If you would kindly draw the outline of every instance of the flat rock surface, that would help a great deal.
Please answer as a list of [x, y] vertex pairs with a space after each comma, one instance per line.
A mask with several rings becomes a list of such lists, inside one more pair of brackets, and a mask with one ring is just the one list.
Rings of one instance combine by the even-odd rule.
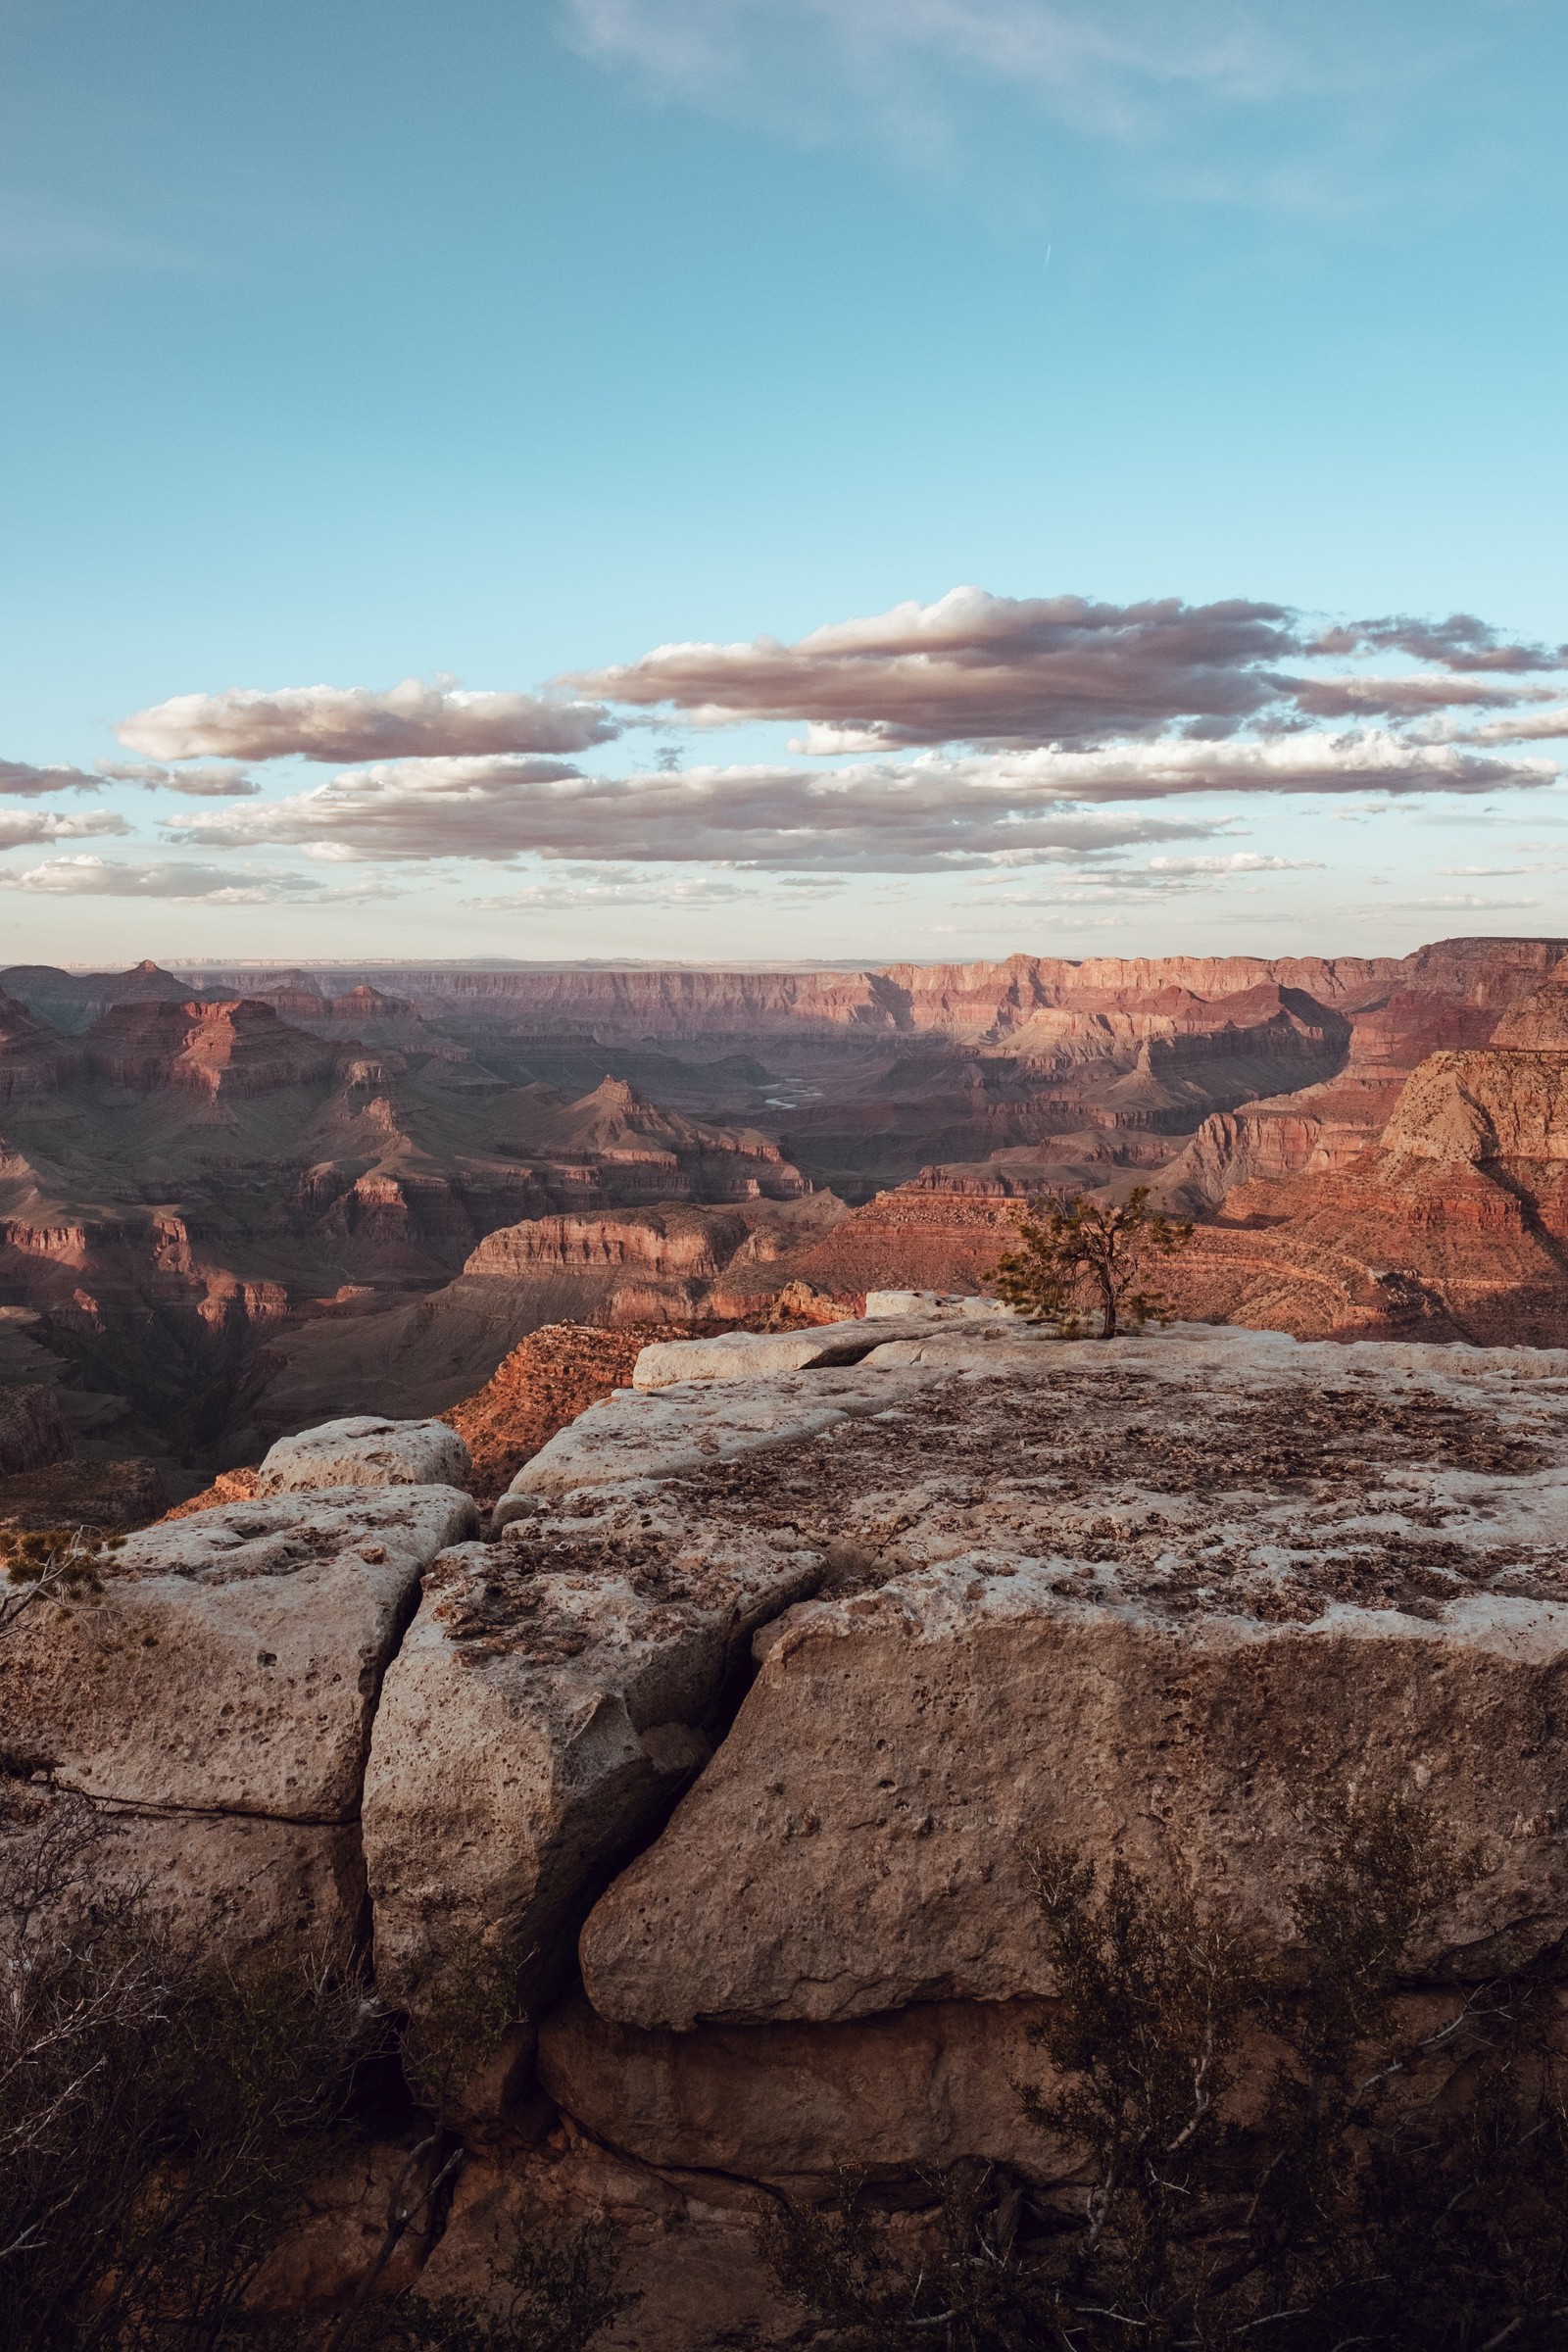
[[421, 1569], [474, 1524], [471, 1498], [446, 1486], [368, 1491], [355, 1488], [233, 1503], [134, 1535], [115, 1556], [101, 1597], [66, 1608], [34, 1607], [0, 1648], [0, 1712], [7, 1749], [67, 1788], [132, 1806], [260, 1814], [291, 1821], [345, 1822], [356, 1814], [369, 1723], [384, 1667], [413, 1609]]
[[850, 1370], [827, 1368], [740, 1380], [702, 1379], [649, 1391], [621, 1391], [594, 1405], [553, 1439], [517, 1474], [496, 1507], [495, 1522], [500, 1527], [528, 1509], [532, 1498], [559, 1498], [585, 1488], [689, 1476], [714, 1461], [818, 1435], [854, 1415], [885, 1409], [896, 1401], [894, 1384], [883, 1382], [871, 1391]]
[[1481, 1873], [1450, 1909], [1431, 1964], [1480, 1971], [1545, 1945], [1568, 1929], [1563, 1684], [1568, 1663], [1568, 1354], [1392, 1345], [1339, 1347], [1188, 1327], [1144, 1341], [1018, 1346], [958, 1336], [888, 1344], [849, 1372], [796, 1376], [841, 1383], [841, 1418], [816, 1432], [727, 1454], [718, 1423], [709, 1468], [670, 1479], [660, 1494], [696, 1528], [822, 1545], [839, 1591], [794, 1607], [720, 1750], [656, 1842], [600, 1900], [581, 1938], [587, 1992], [605, 2017], [652, 2029], [714, 2020], [850, 2019], [924, 1999], [1025, 1997], [1053, 1989], [1025, 1883], [1030, 1841], [1065, 1838], [1103, 1863], [1119, 1854], [1194, 1890], [1277, 1945], [1290, 1940], [1289, 1896], [1335, 1798], [1390, 1788], [1423, 1795]]
[[373, 1488], [423, 1485], [466, 1486], [470, 1470], [468, 1447], [456, 1430], [442, 1421], [398, 1421], [375, 1416], [353, 1416], [335, 1420], [276, 1442], [265, 1456], [257, 1476], [256, 1492], [262, 1495], [353, 1486]]

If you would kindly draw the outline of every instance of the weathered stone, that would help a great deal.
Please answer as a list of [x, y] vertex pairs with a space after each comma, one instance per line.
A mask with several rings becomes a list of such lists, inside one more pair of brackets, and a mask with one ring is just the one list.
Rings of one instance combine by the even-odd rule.
[[856, 1336], [847, 1343], [841, 1326], [830, 1325], [804, 1332], [755, 1333], [738, 1332], [704, 1338], [651, 1343], [640, 1351], [632, 1374], [632, 1386], [641, 1391], [662, 1389], [681, 1382], [750, 1379], [855, 1360], [868, 1346], [860, 1325], [850, 1324]]
[[467, 1446], [455, 1429], [441, 1421], [397, 1421], [374, 1416], [354, 1416], [326, 1423], [276, 1442], [265, 1456], [257, 1476], [256, 1493], [261, 1496], [342, 1487], [466, 1486], [471, 1468]]
[[870, 1392], [848, 1371], [826, 1369], [736, 1383], [705, 1380], [650, 1392], [624, 1390], [594, 1405], [550, 1441], [517, 1474], [496, 1506], [493, 1523], [498, 1529], [537, 1507], [539, 1501], [595, 1487], [683, 1477], [743, 1453], [814, 1436], [858, 1413], [882, 1410], [898, 1401], [889, 1384]]
[[831, 2177], [836, 2165], [874, 2173], [948, 2166], [967, 2156], [1005, 2163], [1038, 2179], [1055, 2179], [1071, 2169], [1072, 2157], [1024, 2117], [1017, 2084], [1047, 2085], [1050, 2068], [1027, 2036], [1047, 2005], [1029, 2001], [927, 2003], [852, 2023], [710, 2026], [684, 2033], [640, 2030], [606, 2022], [579, 1993], [543, 2021], [538, 2043], [541, 2084], [568, 2115], [624, 2153], [658, 2167], [720, 2172], [773, 2181]]
[[289, 1821], [347, 1822], [357, 1814], [366, 1746], [381, 1675], [413, 1607], [421, 1569], [474, 1524], [471, 1498], [445, 1486], [372, 1492], [351, 1489], [235, 1503], [133, 1536], [115, 1557], [100, 1598], [61, 1610], [41, 1603], [24, 1616], [0, 1650], [0, 1715], [7, 1750], [66, 1788], [139, 1807], [259, 1814]]
[[339, 1966], [350, 1960], [366, 1925], [365, 1876], [357, 1826], [305, 1824], [229, 1814], [157, 1813], [86, 1805], [79, 1797], [30, 1786], [24, 1813], [13, 1803], [6, 1825], [7, 1842], [38, 1840], [47, 1880], [50, 1833], [88, 1838], [77, 1877], [66, 1895], [133, 1910], [140, 1924], [185, 1950], [240, 1963], [290, 1948]]
[[401, 2000], [413, 1996], [464, 1940], [503, 1941], [524, 1964], [531, 1984], [560, 1977], [582, 1910], [627, 1845], [650, 1828], [708, 1753], [706, 1735], [759, 1623], [814, 1586], [822, 1558], [785, 1535], [707, 1538], [655, 1491], [630, 1498], [606, 1491], [581, 1500], [570, 1518], [531, 1520], [497, 1545], [464, 1545], [446, 1553], [427, 1579], [421, 1607], [386, 1679], [372, 1738], [364, 1799], [364, 1834], [374, 1910], [378, 1981]]
[[1396, 1346], [1316, 1347], [1233, 1332], [1041, 1348], [1023, 1380], [1014, 1351], [964, 1342], [894, 1343], [839, 1378], [872, 1394], [894, 1379], [901, 1408], [681, 1481], [681, 1507], [715, 1530], [729, 1516], [760, 1530], [785, 1513], [803, 1542], [822, 1528], [868, 1565], [879, 1588], [798, 1610], [770, 1648], [729, 1736], [662, 1837], [601, 1898], [581, 1938], [586, 1990], [602, 2015], [632, 2026], [685, 2029], [700, 2021], [851, 2019], [923, 2000], [1038, 1997], [1054, 1987], [1026, 1883], [1025, 1848], [1039, 1838], [1066, 1838], [1102, 1863], [1116, 1855], [1194, 1891], [1277, 1951], [1291, 1942], [1290, 1887], [1307, 1866], [1323, 1809], [1345, 1794], [1421, 1790], [1457, 1851], [1478, 1842], [1482, 1875], [1450, 1906], [1427, 1959], [1478, 1973], [1541, 1950], [1568, 1930], [1568, 1796], [1560, 1739], [1568, 1673], [1568, 1367], [1558, 1355]]

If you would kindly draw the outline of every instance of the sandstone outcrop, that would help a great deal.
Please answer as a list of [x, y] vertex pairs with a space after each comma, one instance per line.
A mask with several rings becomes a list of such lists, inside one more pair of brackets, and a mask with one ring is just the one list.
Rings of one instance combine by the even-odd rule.
[[594, 1500], [577, 1494], [569, 1516], [531, 1516], [500, 1545], [467, 1545], [446, 1552], [426, 1579], [423, 1601], [381, 1691], [365, 1785], [363, 1833], [374, 1912], [377, 1978], [404, 2003], [429, 1997], [430, 1983], [465, 1949], [503, 1943], [534, 1988], [560, 1983], [578, 1915], [627, 1845], [653, 1825], [709, 1753], [709, 1736], [759, 1626], [819, 1582], [819, 1557], [792, 1542], [669, 1541], [656, 1497], [613, 1492]]
[[[607, 2223], [639, 2304], [605, 2339], [624, 2352], [713, 2352], [730, 2340], [784, 2347], [802, 2327], [755, 2250], [760, 2199], [823, 2192], [847, 2164], [917, 2206], [932, 2171], [973, 2157], [1070, 2199], [1081, 2154], [1026, 2121], [1018, 2085], [1047, 2079], [1032, 2034], [1058, 1993], [1028, 1879], [1030, 1845], [1050, 1838], [1186, 1890], [1288, 1971], [1296, 1951], [1291, 1891], [1336, 1803], [1419, 1793], [1446, 1841], [1478, 1863], [1410, 1960], [1413, 2001], [1530, 1960], [1555, 1973], [1568, 1925], [1568, 1800], [1560, 1750], [1568, 1657], [1568, 1351], [1373, 1342], [1331, 1346], [1192, 1324], [1108, 1344], [1055, 1342], [986, 1301], [905, 1288], [813, 1332], [652, 1340], [629, 1375], [520, 1467], [496, 1541], [472, 1542], [472, 1502], [450, 1487], [346, 1485], [228, 1502], [145, 1531], [114, 1557], [101, 1600], [27, 1620], [0, 1647], [6, 1761], [39, 1806], [92, 1803], [108, 1828], [103, 1883], [138, 1886], [158, 1917], [229, 1949], [349, 1947], [368, 1918], [379, 1998], [434, 2017], [473, 1956], [516, 1972], [532, 2027], [463, 2093], [469, 2153], [450, 2210], [404, 2257], [427, 2294], [485, 2287], [516, 2228]], [[355, 2155], [270, 2283], [268, 2308], [315, 2309], [342, 2296], [373, 2240], [373, 2199], [402, 2154], [383, 2144]], [[387, 1440], [324, 1429], [296, 1442], [307, 1464]]]

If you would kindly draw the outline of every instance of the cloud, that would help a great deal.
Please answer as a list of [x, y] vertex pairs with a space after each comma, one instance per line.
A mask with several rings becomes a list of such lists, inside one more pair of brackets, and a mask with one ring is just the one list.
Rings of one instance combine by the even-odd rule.
[[0, 851], [69, 839], [127, 835], [131, 829], [121, 815], [108, 811], [91, 811], [76, 815], [62, 815], [42, 810], [24, 813], [0, 813]]
[[1439, 621], [1401, 614], [1358, 621], [1324, 631], [1309, 649], [1314, 652], [1339, 654], [1393, 650], [1462, 672], [1543, 670], [1562, 666], [1568, 650], [1510, 640], [1476, 615], [1460, 612]]
[[[1544, 649], [1510, 645], [1470, 615], [1440, 622], [1365, 622], [1310, 637], [1290, 607], [1240, 599], [1194, 607], [1173, 598], [1118, 607], [1075, 597], [1010, 599], [960, 586], [929, 605], [907, 602], [881, 614], [819, 627], [797, 641], [665, 644], [627, 663], [572, 674], [566, 682], [592, 695], [642, 710], [677, 713], [701, 727], [754, 720], [805, 722], [807, 733], [791, 748], [823, 757], [939, 745], [1098, 747], [1107, 738], [1150, 739], [1175, 730], [1215, 741], [1247, 724], [1278, 732], [1314, 717], [1415, 713], [1550, 693], [1499, 677], [1456, 676], [1548, 665]], [[1444, 662], [1441, 673], [1301, 677], [1282, 666], [1301, 658], [1392, 649]]]
[[[1415, 673], [1396, 676], [1372, 674], [1292, 679], [1292, 698], [1298, 710], [1312, 716], [1329, 718], [1370, 715], [1411, 716], [1467, 705], [1494, 706], [1501, 701], [1544, 702], [1554, 700], [1560, 688], [1508, 682], [1493, 675], [1486, 678]], [[1512, 740], [1541, 731], [1527, 715], [1486, 722], [1473, 739]], [[1558, 733], [1568, 721], [1559, 713]]]
[[255, 797], [263, 789], [237, 765], [227, 762], [208, 767], [177, 769], [146, 761], [99, 762], [98, 773], [105, 781], [133, 783], [150, 790], [167, 790], [185, 797], [225, 799]]
[[179, 861], [134, 865], [82, 855], [52, 859], [20, 873], [0, 868], [0, 888], [48, 897], [118, 897], [211, 905], [272, 905], [307, 896], [317, 905], [342, 900], [398, 895], [384, 885], [373, 884], [328, 891], [313, 878], [294, 875], [256, 878], [238, 877], [225, 868]]
[[197, 850], [303, 847], [321, 859], [543, 858], [893, 871], [1091, 855], [1213, 832], [1218, 819], [1109, 816], [1096, 804], [1142, 803], [1194, 794], [1482, 793], [1555, 782], [1558, 770], [1546, 760], [1506, 760], [1452, 743], [1413, 744], [1385, 729], [1205, 742], [1185, 738], [1083, 752], [1042, 750], [956, 759], [929, 753], [907, 762], [881, 760], [830, 770], [746, 764], [616, 777], [591, 776], [564, 763], [514, 758], [395, 762], [342, 774], [305, 793], [221, 813], [191, 815], [170, 837]]
[[1568, 737], [1568, 709], [1559, 708], [1543, 711], [1510, 713], [1461, 730], [1448, 730], [1448, 739], [1477, 743], [1502, 743], [1534, 740], [1546, 741]]
[[1542, 902], [1537, 898], [1488, 898], [1470, 894], [1447, 894], [1388, 903], [1376, 911], [1399, 910], [1408, 911], [1523, 911], [1538, 908]]
[[907, 123], [910, 115], [934, 135], [944, 87], [951, 94], [956, 74], [1008, 86], [1092, 128], [1127, 137], [1185, 91], [1252, 106], [1298, 90], [1348, 86], [1346, 44], [1330, 44], [1320, 9], [1285, 22], [1279, 7], [1216, 6], [1213, 0], [1124, 1], [1115, 7], [1084, 0], [776, 0], [764, 10], [751, 0], [567, 0], [573, 44], [597, 63], [632, 69], [668, 93], [709, 101], [766, 91], [765, 83], [835, 80]]
[[579, 912], [596, 907], [630, 906], [693, 909], [757, 901], [761, 895], [756, 887], [712, 877], [689, 877], [676, 880], [601, 876], [529, 885], [516, 891], [466, 900], [466, 906], [483, 911]]
[[[390, 859], [462, 858], [501, 861], [525, 854], [565, 859], [755, 865], [787, 869], [898, 870], [1069, 853], [1100, 853], [1129, 845], [1189, 838], [1214, 830], [1212, 821], [1108, 816], [1063, 804], [1096, 797], [1097, 777], [1092, 768], [1060, 780], [1039, 755], [1040, 772], [992, 773], [1003, 764], [923, 759], [908, 764], [877, 763], [829, 773], [789, 767], [740, 766], [606, 778], [541, 760], [462, 760], [397, 763], [340, 776], [306, 794], [241, 810], [191, 817], [173, 838], [204, 849], [305, 846], [320, 856]], [[1103, 797], [1156, 798], [1161, 787], [1139, 780], [1128, 797], [1114, 778]]]
[[176, 697], [127, 717], [116, 730], [121, 743], [163, 761], [208, 756], [240, 760], [261, 760], [295, 756], [318, 761], [356, 761], [381, 759], [524, 753], [575, 753], [614, 738], [620, 725], [600, 708], [557, 696], [465, 691], [443, 680], [409, 679], [385, 692], [323, 685], [270, 691], [247, 689]]
[[1149, 860], [1149, 869], [1169, 874], [1220, 876], [1229, 874], [1285, 871], [1323, 870], [1323, 860], [1298, 859], [1243, 852], [1224, 856], [1211, 856], [1177, 859], [1156, 856]]
[[1121, 607], [1071, 597], [1018, 600], [959, 586], [929, 606], [908, 602], [879, 615], [827, 625], [789, 645], [767, 638], [738, 644], [693, 643], [662, 646], [629, 663], [575, 674], [566, 681], [593, 695], [649, 710], [667, 705], [702, 725], [741, 719], [804, 720], [827, 731], [810, 745], [825, 752], [965, 743], [1089, 744], [1108, 734], [1140, 736], [1194, 718], [1235, 725], [1279, 699], [1269, 668], [1299, 649], [1287, 608], [1241, 600], [1191, 608], [1174, 599]]
[[61, 791], [95, 792], [101, 788], [102, 777], [72, 766], [37, 766], [30, 763], [0, 760], [0, 796], [36, 797]]

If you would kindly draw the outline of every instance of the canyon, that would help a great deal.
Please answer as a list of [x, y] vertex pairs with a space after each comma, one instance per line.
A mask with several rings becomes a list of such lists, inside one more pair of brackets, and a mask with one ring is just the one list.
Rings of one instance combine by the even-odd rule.
[[0, 1520], [60, 1516], [75, 1474], [102, 1518], [118, 1481], [126, 1525], [260, 1456], [277, 1436], [347, 1411], [439, 1414], [474, 1395], [528, 1334], [556, 1325], [693, 1333], [775, 1320], [781, 1296], [845, 1314], [879, 1287], [978, 1291], [1028, 1194], [1057, 1185], [1122, 1198], [1138, 1183], [1198, 1230], [1164, 1286], [1183, 1316], [1318, 1338], [1388, 1337], [1552, 1345], [1568, 1340], [1568, 941], [1452, 939], [1398, 957], [1009, 958], [994, 963], [779, 973], [385, 966], [82, 973], [30, 965], [0, 972], [0, 1383], [27, 1405], [0, 1461]]

